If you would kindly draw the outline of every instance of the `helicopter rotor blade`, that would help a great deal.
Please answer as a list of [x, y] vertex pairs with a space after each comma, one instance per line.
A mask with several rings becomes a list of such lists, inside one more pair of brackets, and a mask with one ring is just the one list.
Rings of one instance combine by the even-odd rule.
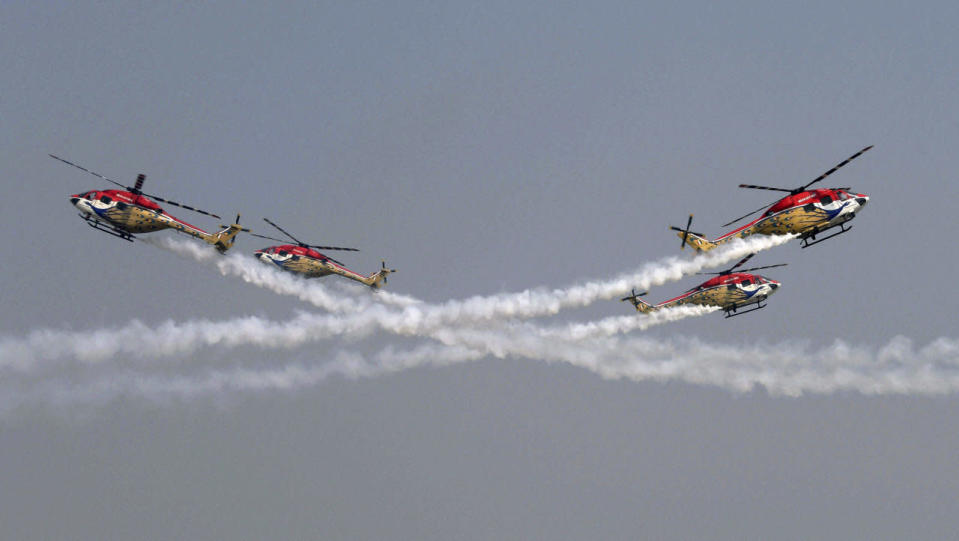
[[[687, 231], [687, 230], [674, 226], [670, 226], [670, 229], [675, 231], [682, 232]], [[689, 231], [690, 234], [701, 236], [705, 236], [703, 235], [705, 234], [697, 232]]]
[[741, 188], [756, 189], [766, 190], [787, 192], [791, 193], [793, 190], [781, 188], [764, 186], [759, 185], [747, 184], [741, 184], [737, 187]]
[[286, 240], [268, 236], [254, 233], [250, 233], [250, 235], [256, 237], [274, 241], [278, 242], [285, 243], [288, 241]]
[[765, 269], [785, 266], [789, 264], [784, 263], [782, 264], [777, 264], [764, 266], [756, 267], [745, 269], [740, 269], [739, 272], [748, 272]]
[[681, 249], [682, 250], [687, 242], [690, 231], [691, 223], [693, 218], [693, 214], [690, 214], [688, 218], [687, 225], [684, 232], [682, 240]]
[[753, 211], [746, 214], [727, 223], [722, 225], [721, 227], [726, 227], [742, 220], [756, 213], [766, 209], [776, 202], [773, 202], [765, 205]]
[[[239, 226], [240, 222], [240, 217], [242, 216], [238, 213], [235, 220], [234, 225]], [[241, 227], [240, 230], [241, 231], [248, 233], [253, 234], [249, 228]], [[220, 228], [229, 228], [232, 226], [224, 224], [221, 224]]]
[[213, 217], [218, 219], [222, 219], [221, 217], [213, 213], [184, 204], [173, 201], [166, 199], [150, 194], [139, 192], [141, 194], [155, 200], [171, 205], [189, 210], [195, 212]]
[[359, 249], [343, 247], [327, 246], [314, 245], [302, 244], [301, 246], [322, 250], [328, 250], [349, 251], [353, 251], [357, 252], [360, 251]]
[[[874, 145], [869, 145], [838, 164], [815, 179], [804, 185], [794, 189], [787, 189], [740, 183], [739, 188], [761, 189], [764, 190], [787, 192], [793, 194], [801, 193], [814, 184], [821, 181], [837, 171], [862, 154], [871, 149]], [[722, 227], [727, 227], [764, 209], [775, 203], [774, 202], [723, 225]]]
[[101, 174], [88, 169], [84, 167], [59, 157], [52, 154], [47, 154], [52, 158], [86, 172], [101, 179], [126, 189], [131, 189], [124, 184], [120, 183]]
[[145, 179], [145, 175], [138, 175], [135, 186], [131, 187], [116, 181], [96, 172], [57, 156], [50, 154], [48, 155], [57, 160], [86, 172], [92, 175], [121, 187], [137, 195], [144, 195], [155, 200], [216, 218], [221, 219], [218, 215], [187, 205], [168, 200], [155, 195], [143, 193], [140, 189]]
[[812, 181], [798, 189], [793, 191], [793, 193], [798, 193], [803, 191], [810, 186], [826, 178], [853, 160], [872, 148], [875, 145], [869, 145], [848, 158]]
[[301, 242], [295, 237], [279, 226], [267, 218], [262, 218], [269, 224], [287, 236], [292, 240], [299, 245], [303, 246], [307, 246], [306, 244]]
[[635, 301], [641, 296], [647, 295], [648, 291], [637, 293], [634, 287], [631, 291], [631, 295], [622, 298], [621, 301]]
[[143, 185], [145, 181], [146, 175], [140, 172], [137, 176], [132, 192], [136, 194], [140, 194]]
[[731, 271], [739, 267], [744, 264], [750, 259], [757, 254], [754, 253], [750, 253], [738, 262], [728, 269]]
[[[331, 246], [307, 244], [298, 239], [278, 225], [267, 218], [264, 217], [263, 220], [284, 234], [298, 245], [302, 247], [323, 250], [352, 251], [360, 251], [354, 248]], [[260, 237], [281, 242], [285, 242], [285, 241], [271, 237], [260, 235], [255, 235]], [[330, 259], [341, 265], [343, 264], [331, 258]]]
[[699, 236], [704, 238], [704, 234], [690, 231], [691, 223], [693, 218], [693, 214], [690, 214], [685, 228], [681, 228], [674, 226], [670, 226], [668, 229], [684, 233], [681, 239], [681, 249], [684, 249], [687, 242], [688, 236], [691, 234]]

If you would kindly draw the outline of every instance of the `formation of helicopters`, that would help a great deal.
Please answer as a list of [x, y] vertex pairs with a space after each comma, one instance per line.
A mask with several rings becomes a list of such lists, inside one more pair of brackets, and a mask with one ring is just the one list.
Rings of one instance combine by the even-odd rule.
[[[223, 254], [232, 247], [238, 233], [247, 232], [254, 236], [282, 242], [286, 241], [263, 235], [255, 234], [239, 225], [239, 213], [234, 224], [222, 226], [222, 230], [215, 233], [209, 233], [169, 214], [155, 202], [158, 201], [219, 219], [218, 215], [187, 205], [168, 200], [142, 191], [145, 175], [139, 173], [133, 187], [126, 186], [101, 174], [57, 156], [49, 154], [55, 159], [120, 187], [125, 190], [94, 190], [71, 195], [69, 200], [79, 211], [79, 216], [89, 225], [95, 229], [132, 242], [136, 235], [170, 229], [198, 238], [212, 245]], [[254, 252], [258, 259], [287, 271], [309, 278], [337, 274], [377, 289], [385, 283], [387, 275], [396, 270], [386, 268], [384, 261], [380, 269], [366, 276], [347, 269], [342, 263], [319, 252], [315, 249], [357, 251], [353, 248], [310, 245], [301, 242], [271, 221], [265, 218], [266, 222], [276, 228], [296, 243], [268, 247]]]
[[[851, 187], [816, 189], [809, 189], [873, 147], [869, 145], [806, 184], [792, 189], [771, 187], [749, 184], [739, 184], [740, 188], [786, 192], [788, 195], [723, 225], [727, 227], [766, 209], [759, 218], [712, 241], [708, 240], [704, 234], [690, 231], [694, 215], [690, 214], [685, 228], [670, 226], [681, 239], [681, 250], [688, 244], [698, 251], [709, 251], [735, 238], [743, 238], [755, 234], [774, 235], [795, 234], [800, 239], [802, 249], [850, 231], [852, 225], [847, 225], [869, 201], [868, 195], [853, 192]], [[638, 312], [647, 313], [664, 308], [690, 304], [720, 307], [724, 311], [727, 318], [751, 312], [765, 307], [764, 301], [779, 288], [780, 283], [760, 275], [750, 274], [749, 271], [784, 266], [779, 264], [734, 271], [750, 258], [751, 254], [737, 264], [677, 297], [655, 305], [648, 304], [638, 297], [647, 293], [635, 293], [620, 299], [632, 303]], [[816, 238], [827, 231], [833, 231], [828, 235]]]
[[[367, 276], [351, 271], [341, 262], [318, 251], [359, 251], [354, 248], [306, 244], [266, 217], [264, 221], [288, 238], [282, 239], [256, 233], [239, 225], [239, 213], [233, 224], [223, 225], [221, 230], [210, 233], [173, 216], [161, 208], [157, 201], [220, 219], [218, 215], [141, 191], [146, 177], [139, 173], [133, 186], [127, 186], [72, 162], [51, 154], [53, 158], [124, 189], [93, 190], [71, 195], [70, 200], [86, 223], [95, 229], [131, 242], [140, 234], [170, 229], [204, 240], [223, 253], [231, 248], [239, 232], [246, 232], [253, 236], [282, 243], [257, 250], [253, 253], [260, 261], [306, 278], [315, 278], [335, 274], [378, 289], [387, 282], [387, 276], [395, 271], [382, 263], [380, 269]], [[699, 251], [711, 250], [733, 239], [757, 234], [770, 235], [795, 234], [805, 248], [852, 230], [848, 224], [869, 201], [869, 197], [848, 187], [809, 189], [873, 147], [867, 146], [805, 185], [790, 189], [740, 183], [740, 188], [786, 192], [788, 195], [723, 225], [728, 226], [765, 210], [760, 217], [711, 241], [704, 234], [691, 231], [692, 213], [684, 228], [671, 226], [681, 239], [681, 249], [688, 245]], [[653, 305], [639, 298], [647, 293], [633, 293], [621, 299], [634, 305], [637, 311], [644, 314], [665, 308], [686, 305], [716, 306], [723, 310], [727, 318], [765, 308], [764, 302], [781, 286], [780, 282], [750, 272], [786, 265], [780, 264], [740, 269], [754, 254], [750, 254], [730, 268], [711, 274], [715, 276], [672, 299]]]

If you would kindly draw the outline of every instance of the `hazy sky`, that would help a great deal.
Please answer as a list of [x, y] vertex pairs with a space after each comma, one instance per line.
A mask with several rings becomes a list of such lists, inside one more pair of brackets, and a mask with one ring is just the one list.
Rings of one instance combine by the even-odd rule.
[[[259, 5], [33, 2], [0, 5], [0, 160], [5, 168], [0, 230], [7, 254], [0, 269], [0, 337], [19, 339], [38, 329], [90, 332], [139, 320], [146, 325], [255, 316], [282, 322], [315, 309], [141, 242], [130, 244], [86, 228], [67, 201], [70, 194], [106, 185], [46, 157], [53, 152], [126, 183], [145, 172], [146, 191], [242, 220], [267, 235], [261, 217], [270, 217], [307, 242], [358, 247], [363, 251], [335, 256], [365, 274], [385, 260], [398, 270], [387, 288], [433, 302], [605, 278], [678, 252], [680, 241], [666, 227], [695, 212], [694, 229], [717, 237], [728, 220], [774, 200], [773, 193], [736, 189], [743, 182], [786, 187], [802, 185], [869, 143], [876, 147], [828, 180], [872, 196], [850, 233], [807, 250], [793, 242], [757, 255], [755, 264], [789, 263], [766, 274], [784, 283], [764, 311], [727, 320], [713, 313], [632, 334], [665, 342], [693, 336], [708, 344], [773, 350], [845, 344], [875, 350], [901, 335], [920, 348], [941, 337], [957, 339], [954, 239], [959, 135], [959, 8], [953, 3], [685, 3], [669, 6], [628, 3], [372, 3]], [[609, 380], [577, 367], [511, 356], [358, 379], [333, 378], [293, 390], [236, 391], [228, 387], [202, 396], [155, 401], [128, 390], [88, 406], [34, 402], [3, 413], [0, 431], [0, 537], [15, 539], [341, 539], [944, 538], [954, 533], [959, 481], [956, 394], [923, 396], [840, 393], [788, 397], [674, 381]], [[210, 347], [165, 361], [131, 355], [100, 368], [137, 381], [144, 366], [165, 378], [190, 377], [208, 370], [328, 365], [345, 352], [405, 350], [429, 343], [379, 332], [363, 340], [319, 341], [291, 349]], [[631, 314], [626, 303], [603, 301], [553, 317], [550, 324]], [[81, 367], [67, 362], [48, 376], [69, 392], [94, 394]], [[672, 298], [698, 282], [691, 276], [650, 290], [650, 301]], [[23, 377], [0, 372], [2, 393], [16, 393]], [[220, 223], [171, 208], [172, 213], [208, 230]], [[234, 250], [247, 253], [270, 243], [242, 236]]]

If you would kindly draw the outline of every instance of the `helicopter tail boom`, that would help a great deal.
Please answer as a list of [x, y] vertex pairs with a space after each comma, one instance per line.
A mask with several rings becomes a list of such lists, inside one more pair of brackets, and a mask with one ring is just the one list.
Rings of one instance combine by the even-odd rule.
[[236, 235], [242, 231], [249, 231], [249, 229], [241, 227], [239, 224], [240, 215], [238, 213], [235, 223], [225, 226], [224, 229], [212, 234], [206, 234], [200, 238], [213, 245], [214, 245], [219, 252], [224, 253], [232, 247], [235, 241]]
[[641, 313], [649, 313], [657, 309], [657, 307], [642, 300], [639, 296], [647, 294], [645, 292], [641, 293], [637, 293], [633, 290], [632, 294], [621, 299], [623, 301], [627, 301], [634, 305], [637, 311]]
[[361, 281], [372, 288], [377, 289], [381, 288], [387, 281], [387, 276], [391, 273], [396, 272], [396, 269], [390, 269], [385, 266], [385, 260], [382, 264], [381, 269], [360, 280]]
[[717, 247], [720, 243], [710, 241], [704, 237], [691, 232], [687, 234], [681, 232], [676, 235], [685, 241], [686, 244], [699, 251], [708, 251]]

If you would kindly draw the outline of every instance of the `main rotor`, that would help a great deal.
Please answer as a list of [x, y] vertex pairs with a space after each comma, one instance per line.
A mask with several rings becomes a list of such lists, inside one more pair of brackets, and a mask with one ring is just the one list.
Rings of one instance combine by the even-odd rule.
[[173, 201], [151, 194], [143, 192], [142, 188], [146, 178], [144, 174], [138, 174], [134, 186], [127, 186], [96, 172], [57, 156], [49, 154], [50, 157], [71, 166], [79, 169], [108, 182], [121, 187], [137, 196], [142, 195], [154, 200], [216, 218], [221, 220], [221, 217], [213, 213], [184, 204]]
[[[739, 188], [755, 189], [784, 192], [794, 195], [804, 192], [812, 185], [821, 181], [834, 173], [841, 168], [873, 147], [873, 145], [869, 145], [838, 164], [818, 177], [804, 185], [790, 189], [749, 184], [739, 184]], [[775, 203], [775, 201], [723, 225], [722, 227], [726, 227], [765, 209]]]
[[745, 273], [765, 269], [779, 267], [789, 265], [784, 263], [780, 264], [771, 265], [741, 269], [737, 268], [744, 264], [753, 257], [757, 253], [751, 253], [732, 266], [725, 270], [717, 272], [699, 272], [695, 274], [704, 275], [713, 275], [722, 276], [731, 274], [735, 272], [738, 273]]
[[[298, 246], [306, 248], [321, 250], [354, 251], [358, 252], [360, 250], [353, 248], [321, 245], [309, 244], [302, 242], [284, 229], [267, 218], [264, 217], [263, 220], [278, 230], [291, 240]], [[286, 243], [289, 240], [253, 233], [249, 234], [253, 236], [273, 241]], [[342, 265], [343, 263], [327, 256], [328, 259]]]

